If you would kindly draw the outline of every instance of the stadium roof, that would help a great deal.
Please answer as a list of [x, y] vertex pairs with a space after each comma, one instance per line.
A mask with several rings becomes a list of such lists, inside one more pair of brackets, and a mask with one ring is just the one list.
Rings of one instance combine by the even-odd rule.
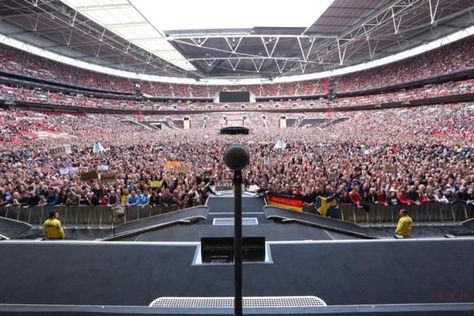
[[[474, 6], [472, 0], [339, 0], [329, 1], [324, 5], [319, 1], [295, 0], [287, 3], [266, 1], [267, 7], [259, 8], [255, 5], [245, 5], [245, 1], [219, 2], [219, 6], [202, 1], [188, 1], [199, 4], [204, 11], [190, 5], [185, 7], [182, 1], [177, 2], [181, 9], [172, 8], [164, 1], [122, 0], [2, 0], [0, 4], [0, 33], [5, 44], [15, 40], [44, 49], [42, 52], [50, 52], [69, 57], [76, 61], [134, 73], [167, 77], [199, 79], [203, 81], [215, 78], [239, 79], [246, 78], [276, 79], [337, 69], [381, 59], [430, 42], [467, 28], [474, 24]], [[182, 26], [166, 24], [164, 16], [171, 17], [171, 22], [191, 19], [184, 14], [190, 12], [201, 21], [209, 22], [211, 15], [221, 19], [225, 15], [230, 22], [243, 15], [237, 11], [237, 6], [247, 10], [259, 12], [263, 25], [258, 25], [251, 21], [239, 28], [216, 24]], [[288, 21], [293, 16], [300, 17], [300, 21], [278, 26], [283, 19], [276, 7], [285, 10]], [[273, 17], [277, 22], [263, 22], [263, 16]], [[158, 3], [161, 7], [152, 7], [151, 3]]]

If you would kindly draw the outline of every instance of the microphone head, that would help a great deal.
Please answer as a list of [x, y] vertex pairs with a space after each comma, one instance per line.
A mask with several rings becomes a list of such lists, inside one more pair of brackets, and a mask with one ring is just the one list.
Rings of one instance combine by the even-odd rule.
[[233, 170], [240, 170], [244, 168], [249, 164], [250, 156], [249, 152], [245, 146], [238, 144], [230, 144], [227, 148], [224, 154], [224, 161], [227, 167]]

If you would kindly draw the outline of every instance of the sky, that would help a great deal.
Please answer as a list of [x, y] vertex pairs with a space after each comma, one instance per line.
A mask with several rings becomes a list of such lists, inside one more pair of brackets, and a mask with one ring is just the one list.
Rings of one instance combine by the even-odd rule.
[[160, 31], [174, 30], [236, 28], [269, 27], [302, 27], [306, 28], [312, 25], [334, 0], [294, 0], [288, 1], [280, 0], [276, 1], [266, 0], [240, 0], [236, 1], [220, 0], [181, 0], [161, 1], [139, 0], [129, 0], [145, 17], [151, 23]]

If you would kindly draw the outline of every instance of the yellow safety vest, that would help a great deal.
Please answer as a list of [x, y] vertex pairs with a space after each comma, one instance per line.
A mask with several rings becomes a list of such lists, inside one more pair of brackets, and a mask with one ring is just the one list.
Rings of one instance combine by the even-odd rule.
[[408, 216], [403, 216], [399, 219], [398, 224], [395, 233], [395, 234], [400, 235], [404, 237], [408, 237], [411, 235], [412, 223], [412, 219]]
[[44, 232], [46, 239], [64, 239], [65, 235], [65, 233], [62, 227], [61, 228], [61, 223], [58, 219], [54, 218], [52, 219], [47, 219], [44, 223]]

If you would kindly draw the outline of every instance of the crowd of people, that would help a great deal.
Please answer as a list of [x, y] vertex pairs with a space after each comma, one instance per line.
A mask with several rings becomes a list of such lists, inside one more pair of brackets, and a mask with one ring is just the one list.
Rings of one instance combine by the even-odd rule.
[[251, 85], [232, 85], [176, 84], [146, 81], [117, 77], [77, 68], [24, 52], [5, 45], [0, 45], [0, 72], [13, 73], [46, 80], [58, 83], [67, 83], [78, 88], [91, 88], [106, 92], [137, 93], [137, 87], [144, 96], [194, 98], [199, 97], [214, 98], [219, 91], [232, 91], [247, 90], [253, 93], [256, 97], [327, 96], [330, 92], [331, 81], [334, 82], [334, 93], [340, 93], [364, 90], [394, 85], [474, 68], [474, 36], [467, 38], [454, 43], [396, 63], [338, 77], [287, 83], [266, 83]]
[[117, 77], [86, 70], [51, 60], [16, 49], [2, 44], [0, 47], [0, 71], [32, 77], [58, 83], [66, 83], [78, 87], [89, 88], [107, 91], [124, 92], [135, 93], [134, 82], [129, 79]]
[[324, 98], [313, 100], [287, 100], [232, 104], [224, 103], [198, 102], [158, 102], [145, 99], [124, 99], [97, 97], [81, 94], [67, 94], [59, 92], [52, 92], [39, 89], [30, 89], [23, 87], [16, 87], [0, 84], [0, 95], [12, 102], [23, 102], [71, 106], [91, 108], [143, 110], [168, 110], [172, 111], [185, 110], [220, 110], [239, 109], [244, 110], [251, 109], [255, 110], [276, 109], [332, 108], [365, 105], [373, 105], [430, 98], [474, 93], [474, 79], [427, 85], [420, 88], [410, 89], [394, 92], [354, 97], [335, 98], [331, 100]]
[[341, 76], [335, 78], [335, 91], [339, 93], [365, 90], [396, 85], [399, 84], [437, 76], [457, 72], [474, 68], [474, 35], [463, 40], [453, 43], [414, 57], [394, 63], [363, 71]]
[[[0, 99], [12, 108], [0, 110], [0, 205], [21, 207], [67, 205], [192, 206], [202, 204], [221, 182], [231, 179], [232, 173], [223, 165], [222, 156], [227, 144], [238, 142], [248, 146], [252, 158], [249, 167], [244, 170], [245, 184], [260, 190], [300, 195], [310, 205], [319, 196], [331, 197], [341, 203], [352, 203], [363, 209], [371, 204], [384, 205], [404, 205], [431, 203], [462, 203], [474, 208], [474, 103], [465, 103], [391, 109], [383, 109], [385, 103], [398, 102], [408, 105], [414, 100], [474, 93], [474, 79], [436, 84], [393, 92], [332, 99], [330, 90], [336, 93], [357, 91], [393, 85], [474, 68], [474, 36], [452, 44], [412, 58], [379, 68], [333, 78], [289, 83], [242, 86], [184, 85], [152, 82], [139, 82], [140, 90], [144, 97], [109, 97], [73, 92], [69, 93], [0, 84]], [[0, 44], [0, 72], [19, 74], [55, 82], [67, 83], [78, 88], [92, 88], [105, 91], [135, 93], [137, 82], [79, 69], [25, 53]], [[249, 90], [256, 96], [282, 96], [279, 101], [233, 104], [198, 102], [154, 102], [145, 96], [157, 96], [192, 98], [198, 97], [213, 98], [218, 91]], [[16, 102], [96, 108], [140, 110], [134, 115], [86, 114], [70, 114], [27, 111], [14, 108]], [[232, 125], [242, 125], [251, 129], [250, 135], [219, 135], [219, 128]], [[339, 112], [331, 109], [361, 105], [380, 105], [380, 110]], [[304, 96], [308, 95], [323, 96], [308, 100], [285, 100], [284, 96]], [[147, 115], [146, 110], [167, 110], [167, 115]], [[310, 108], [325, 108], [325, 113], [311, 113]], [[191, 129], [184, 129], [183, 116], [189, 119]], [[286, 118], [286, 128], [281, 128], [281, 118]], [[279, 113], [271, 112], [276, 109], [287, 111]], [[191, 111], [184, 115], [179, 110]]]
[[144, 95], [157, 96], [183, 97], [194, 98], [213, 98], [221, 91], [250, 91], [255, 97], [279, 96], [283, 97], [300, 96], [310, 96], [327, 95], [329, 91], [329, 80], [327, 79], [305, 81], [293, 83], [264, 83], [255, 85], [236, 85], [228, 86], [218, 85], [166, 84], [154, 82], [144, 82], [141, 87], [141, 91]]
[[337, 98], [328, 103], [328, 107], [348, 107], [362, 105], [372, 105], [389, 103], [394, 102], [407, 102], [414, 100], [420, 100], [431, 98], [442, 97], [465, 94], [474, 93], [474, 79], [460, 81], [443, 83], [441, 84], [430, 84], [420, 88], [410, 89], [394, 92], [353, 97]]
[[329, 86], [328, 79], [304, 81], [293, 83], [264, 83], [256, 85], [229, 85], [177, 84], [135, 80], [103, 74], [74, 67], [53, 61], [15, 49], [5, 45], [0, 45], [0, 71], [32, 77], [58, 83], [67, 83], [76, 87], [100, 90], [107, 92], [136, 93], [137, 89], [145, 95], [163, 97], [171, 97], [194, 98], [198, 97], [213, 98], [221, 91], [231, 91], [248, 90], [256, 96], [283, 96], [318, 95], [324, 95], [328, 93]]
[[[231, 179], [232, 173], [224, 165], [222, 156], [227, 144], [237, 142], [245, 144], [251, 153], [251, 163], [244, 171], [245, 184], [264, 190], [302, 195], [306, 201], [312, 201], [318, 196], [335, 196], [339, 202], [354, 203], [361, 207], [370, 203], [382, 205], [462, 202], [471, 206], [474, 200], [474, 120], [474, 104], [438, 105], [437, 106], [343, 113], [333, 113], [334, 123], [322, 128], [294, 128], [282, 129], [255, 123], [250, 135], [219, 135], [220, 123], [209, 125], [205, 128], [153, 130], [127, 121], [126, 117], [118, 115], [72, 115], [9, 110], [1, 112], [0, 118], [5, 125], [17, 125], [18, 131], [39, 132], [55, 127], [55, 133], [26, 139], [21, 145], [0, 141], [0, 206], [12, 205], [20, 207], [66, 205], [176, 205], [186, 207], [202, 203], [219, 182]], [[279, 120], [273, 114], [262, 112], [270, 120]], [[108, 174], [100, 180], [95, 174]], [[286, 145], [275, 149], [276, 142]], [[144, 117], [143, 120], [153, 120], [157, 117]], [[70, 147], [70, 153], [60, 148]]]

